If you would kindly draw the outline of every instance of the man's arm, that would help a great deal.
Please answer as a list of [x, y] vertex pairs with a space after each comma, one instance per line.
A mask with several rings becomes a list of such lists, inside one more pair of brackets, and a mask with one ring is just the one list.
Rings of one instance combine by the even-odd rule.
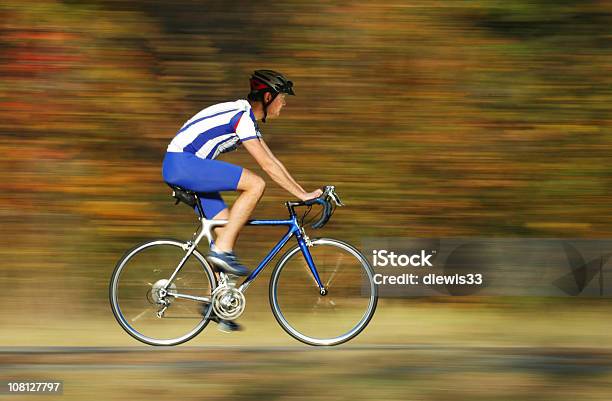
[[278, 184], [293, 195], [302, 200], [307, 200], [319, 196], [321, 192], [320, 190], [308, 193], [294, 180], [283, 165], [277, 160], [262, 139], [257, 140], [251, 140], [243, 142], [243, 145], [265, 172]]
[[295, 185], [299, 187], [302, 191], [306, 192], [293, 178], [289, 173], [285, 166], [283, 164], [278, 158], [276, 158], [263, 139], [260, 139], [260, 142], [263, 148], [267, 151], [268, 155], [272, 158], [285, 173], [288, 177], [288, 178], [292, 180]]

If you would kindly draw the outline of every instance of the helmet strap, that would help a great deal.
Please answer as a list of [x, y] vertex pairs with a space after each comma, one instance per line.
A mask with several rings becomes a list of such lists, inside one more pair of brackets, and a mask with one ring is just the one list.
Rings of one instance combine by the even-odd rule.
[[266, 123], [267, 113], [267, 109], [270, 104], [274, 101], [277, 96], [278, 96], [279, 92], [271, 91], [267, 92], [272, 94], [272, 97], [270, 101], [269, 102], [265, 102], [265, 93], [261, 101], [262, 102], [264, 115], [262, 119], [262, 122]]

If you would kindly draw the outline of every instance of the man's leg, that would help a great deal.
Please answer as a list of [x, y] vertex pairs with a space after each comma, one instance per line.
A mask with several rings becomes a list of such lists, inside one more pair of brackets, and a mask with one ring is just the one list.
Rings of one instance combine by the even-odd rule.
[[232, 251], [236, 242], [239, 232], [251, 215], [263, 193], [265, 189], [265, 181], [254, 173], [244, 168], [237, 187], [237, 190], [241, 192], [228, 213], [226, 209], [217, 214], [214, 218], [219, 219], [228, 218], [228, 224], [218, 231], [218, 236], [215, 241], [215, 246], [219, 251], [226, 252]]
[[[226, 207], [218, 213], [212, 218], [216, 220], [228, 220], [228, 224], [222, 227], [218, 227], [214, 230], [216, 235], [215, 246], [217, 251], [227, 252], [232, 251], [238, 236], [239, 231], [244, 225], [255, 208], [265, 189], [265, 181], [247, 169], [243, 169], [237, 188], [241, 193], [234, 203], [230, 212]], [[219, 324], [218, 328], [222, 331], [229, 332], [241, 330], [242, 326], [234, 321], [225, 320], [213, 315], [212, 320]]]
[[[228, 220], [229, 218], [229, 209], [225, 208], [213, 217], [214, 220]], [[221, 236], [221, 234], [225, 228], [224, 226], [219, 226], [214, 228], [215, 238], [217, 238]]]

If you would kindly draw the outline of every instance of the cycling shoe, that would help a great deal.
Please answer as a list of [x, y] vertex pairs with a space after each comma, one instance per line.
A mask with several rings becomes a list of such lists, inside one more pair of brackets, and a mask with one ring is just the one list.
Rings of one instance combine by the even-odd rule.
[[228, 274], [232, 274], [238, 276], [246, 276], [250, 274], [250, 272], [248, 268], [240, 264], [237, 259], [233, 252], [220, 252], [210, 251], [207, 256], [207, 260], [208, 260], [221, 271]]

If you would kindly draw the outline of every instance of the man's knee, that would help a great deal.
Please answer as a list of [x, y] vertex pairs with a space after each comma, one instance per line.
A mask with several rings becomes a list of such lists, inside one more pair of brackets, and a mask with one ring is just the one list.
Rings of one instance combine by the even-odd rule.
[[256, 175], [255, 174], [256, 179], [255, 180], [254, 187], [254, 191], [258, 192], [259, 194], [263, 194], [265, 190], [266, 183], [264, 179]]
[[265, 180], [254, 173], [246, 169], [244, 169], [240, 180], [238, 185], [238, 189], [243, 191], [247, 191], [260, 194], [263, 194], [266, 185]]

